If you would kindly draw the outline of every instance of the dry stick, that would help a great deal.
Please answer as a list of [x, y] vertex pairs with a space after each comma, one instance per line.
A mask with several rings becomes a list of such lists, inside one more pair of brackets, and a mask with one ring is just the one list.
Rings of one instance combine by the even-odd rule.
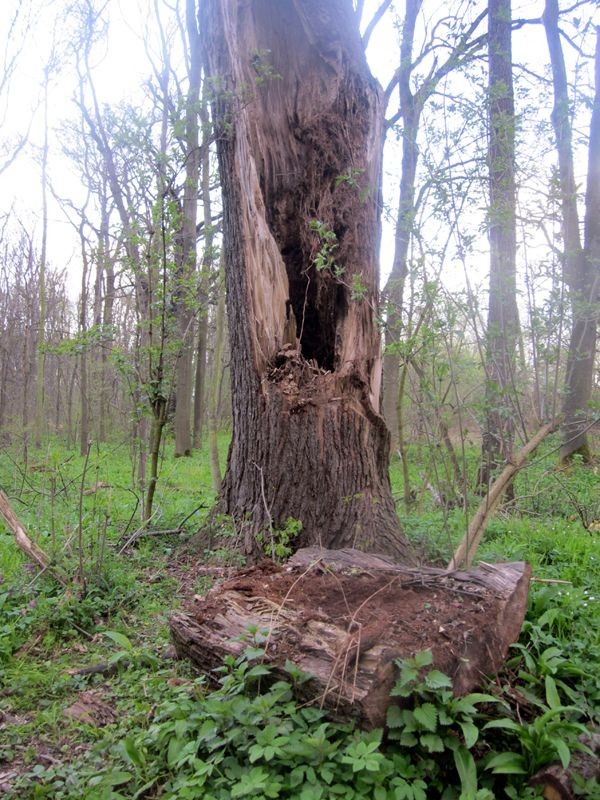
[[494, 514], [507, 486], [514, 476], [525, 464], [528, 457], [560, 424], [561, 419], [556, 419], [541, 428], [523, 447], [504, 468], [500, 474], [492, 484], [479, 506], [470, 523], [466, 534], [461, 541], [448, 565], [447, 570], [455, 570], [464, 564], [467, 568], [471, 566], [478, 547], [488, 524]]
[[44, 571], [48, 571], [57, 580], [64, 586], [66, 585], [65, 579], [50, 567], [51, 561], [50, 557], [34, 542], [28, 536], [22, 524], [15, 513], [6, 494], [0, 488], [0, 514], [8, 527], [14, 535], [17, 546], [35, 563]]

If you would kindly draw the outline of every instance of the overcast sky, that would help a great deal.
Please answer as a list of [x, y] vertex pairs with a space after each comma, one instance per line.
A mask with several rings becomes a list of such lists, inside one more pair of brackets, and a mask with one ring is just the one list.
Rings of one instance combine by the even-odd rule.
[[[8, 42], [4, 54], [5, 67], [16, 54], [15, 71], [11, 81], [0, 96], [1, 140], [15, 140], [31, 125], [30, 141], [13, 165], [0, 176], [0, 213], [11, 211], [29, 228], [41, 229], [40, 145], [43, 140], [43, 117], [41, 110], [43, 75], [54, 46], [59, 55], [59, 62], [49, 84], [50, 176], [57, 195], [82, 198], [82, 188], [72, 167], [61, 154], [61, 123], [77, 114], [72, 100], [76, 86], [69, 30], [71, 21], [65, 11], [70, 0], [30, 0], [2, 0], [3, 13], [0, 19], [0, 44]], [[148, 26], [154, 0], [111, 0], [108, 4], [110, 30], [105, 48], [97, 48], [94, 74], [99, 95], [103, 101], [113, 104], [125, 99], [133, 100], [141, 95], [141, 86], [151, 71], [144, 45], [153, 46]], [[73, 295], [78, 288], [78, 240], [58, 203], [50, 201], [49, 259], [55, 266], [68, 265], [72, 275]], [[368, 53], [373, 70], [384, 84], [397, 65], [397, 30], [385, 21], [378, 26]], [[514, 59], [542, 69], [547, 60], [545, 40], [541, 26], [530, 27], [516, 33], [514, 40]], [[386, 196], [393, 209], [399, 174], [400, 153], [398, 145], [391, 144], [386, 163]], [[543, 6], [542, 0], [520, 0], [513, 4], [515, 16], [539, 17]], [[385, 224], [382, 256], [382, 272], [389, 269], [393, 252], [393, 226]], [[432, 16], [445, 8], [447, 3], [424, 0], [427, 11]], [[16, 10], [21, 5], [22, 11], [10, 38], [8, 32]], [[365, 19], [377, 6], [380, 0], [366, 0]], [[589, 16], [596, 9], [596, 22], [600, 22], [597, 2], [591, 1], [585, 11]], [[566, 47], [572, 64], [576, 55]], [[22, 12], [31, 6], [30, 19]]]

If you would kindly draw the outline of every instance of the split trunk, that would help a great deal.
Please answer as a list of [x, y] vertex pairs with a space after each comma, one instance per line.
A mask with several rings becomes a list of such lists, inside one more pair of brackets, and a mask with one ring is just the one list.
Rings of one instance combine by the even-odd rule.
[[233, 438], [220, 500], [221, 510], [233, 516], [245, 532], [245, 550], [256, 553], [256, 534], [274, 535], [290, 517], [302, 521], [302, 531], [294, 545], [320, 542], [327, 546], [377, 549], [410, 561], [409, 547], [399, 528], [388, 478], [389, 436], [380, 412], [381, 352], [377, 322], [380, 177], [383, 118], [381, 90], [368, 69], [350, 0], [257, 0], [252, 3], [203, 0], [206, 70], [214, 87], [213, 110], [223, 191], [225, 264], [230, 333], [233, 410]]

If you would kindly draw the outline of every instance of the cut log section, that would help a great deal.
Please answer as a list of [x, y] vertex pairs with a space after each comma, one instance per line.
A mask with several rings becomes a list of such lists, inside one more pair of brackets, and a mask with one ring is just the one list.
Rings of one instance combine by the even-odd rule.
[[455, 693], [464, 694], [479, 686], [484, 676], [494, 674], [503, 664], [510, 644], [518, 638], [526, 608], [531, 567], [523, 562], [481, 565], [474, 570], [449, 572], [441, 569], [402, 567], [385, 558], [350, 549], [330, 550], [307, 548], [299, 551], [283, 568], [268, 561], [238, 573], [199, 599], [188, 613], [178, 612], [171, 617], [171, 632], [178, 656], [190, 658], [200, 671], [210, 676], [227, 655], [239, 656], [248, 645], [248, 628], [258, 629], [265, 635], [265, 662], [272, 666], [275, 677], [289, 678], [283, 667], [288, 659], [313, 678], [297, 688], [300, 699], [321, 705], [339, 719], [355, 719], [365, 727], [383, 726], [395, 677], [394, 659], [412, 656], [416, 651], [431, 649], [436, 667], [452, 677]]

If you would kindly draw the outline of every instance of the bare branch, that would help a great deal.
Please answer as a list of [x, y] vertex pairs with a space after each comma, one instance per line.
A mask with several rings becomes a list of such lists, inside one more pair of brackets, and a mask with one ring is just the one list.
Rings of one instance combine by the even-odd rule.
[[372, 18], [368, 24], [362, 37], [363, 45], [366, 50], [371, 36], [376, 26], [392, 3], [392, 0], [383, 0]]

